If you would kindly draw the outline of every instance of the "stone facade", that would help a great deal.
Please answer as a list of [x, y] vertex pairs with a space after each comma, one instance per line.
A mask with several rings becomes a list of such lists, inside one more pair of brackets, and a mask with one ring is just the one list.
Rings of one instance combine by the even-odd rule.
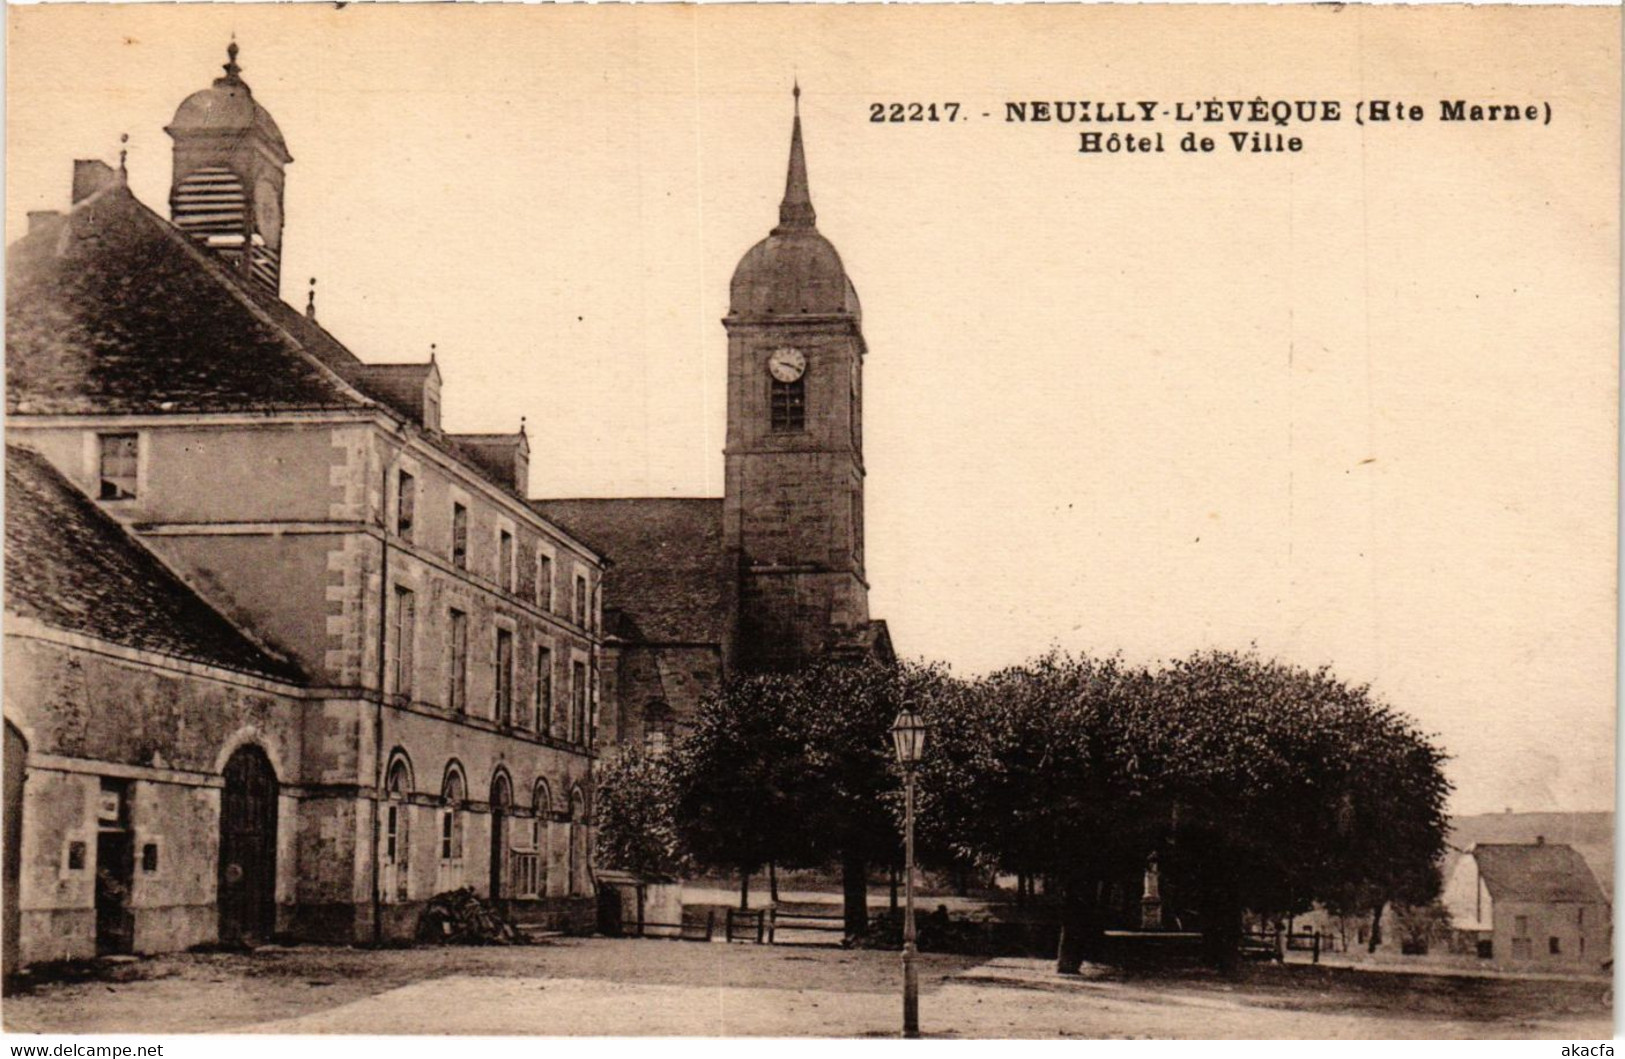
[[[413, 934], [424, 900], [459, 885], [509, 904], [522, 921], [551, 928], [592, 929], [592, 770], [598, 726], [603, 555], [526, 504], [530, 450], [524, 434], [450, 436], [440, 429], [437, 367], [365, 365], [313, 320], [276, 299], [256, 267], [187, 228], [188, 173], [239, 166], [241, 137], [209, 123], [246, 121], [260, 138], [281, 134], [241, 81], [234, 56], [226, 77], [186, 101], [171, 128], [177, 148], [173, 225], [147, 210], [107, 166], [78, 166], [74, 208], [14, 243], [8, 275], [8, 552], [5, 715], [27, 741], [17, 913], [20, 963], [278, 937], [372, 943]], [[284, 149], [263, 192], [280, 200]], [[250, 235], [278, 227], [276, 209], [254, 220]], [[13, 487], [33, 506], [13, 510]]]

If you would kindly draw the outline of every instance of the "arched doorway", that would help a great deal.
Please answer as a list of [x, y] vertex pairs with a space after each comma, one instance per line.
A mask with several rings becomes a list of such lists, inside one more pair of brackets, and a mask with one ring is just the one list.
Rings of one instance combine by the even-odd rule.
[[4, 767], [3, 816], [4, 838], [3, 861], [3, 921], [0, 925], [0, 939], [3, 943], [3, 973], [5, 982], [9, 982], [18, 969], [19, 951], [20, 909], [18, 899], [21, 871], [21, 848], [23, 816], [23, 793], [26, 763], [27, 743], [20, 730], [8, 720], [4, 724], [3, 762]]
[[506, 897], [503, 884], [508, 850], [507, 824], [513, 803], [511, 784], [506, 771], [498, 771], [493, 778], [490, 797], [491, 821], [489, 895], [493, 901], [500, 900]]
[[233, 753], [225, 768], [221, 805], [218, 883], [219, 940], [226, 944], [253, 944], [269, 940], [274, 930], [278, 799], [279, 785], [270, 761], [260, 747], [247, 744]]

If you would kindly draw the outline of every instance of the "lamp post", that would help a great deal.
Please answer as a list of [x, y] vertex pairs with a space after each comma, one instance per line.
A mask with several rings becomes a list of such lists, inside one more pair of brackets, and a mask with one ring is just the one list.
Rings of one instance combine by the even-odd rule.
[[905, 786], [905, 905], [902, 959], [904, 975], [903, 1036], [911, 1039], [919, 1037], [918, 1007], [918, 981], [915, 963], [917, 954], [914, 909], [914, 790], [915, 770], [923, 755], [927, 726], [920, 716], [905, 704], [890, 729], [898, 762], [904, 772]]

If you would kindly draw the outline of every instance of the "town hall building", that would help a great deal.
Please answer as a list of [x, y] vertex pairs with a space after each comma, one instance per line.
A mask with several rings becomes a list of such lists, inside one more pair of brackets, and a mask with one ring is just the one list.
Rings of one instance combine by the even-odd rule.
[[780, 223], [739, 262], [731, 287], [724, 497], [699, 499], [534, 500], [529, 497], [530, 447], [525, 433], [468, 435], [443, 430], [438, 364], [366, 362], [282, 295], [283, 195], [293, 157], [279, 127], [245, 82], [234, 42], [221, 78], [182, 101], [169, 126], [174, 166], [166, 218], [132, 195], [121, 163], [75, 162], [70, 209], [31, 214], [28, 232], [9, 247], [7, 276], [5, 690], [6, 970], [36, 961], [292, 938], [378, 943], [414, 934], [429, 896], [463, 886], [546, 929], [591, 930], [593, 763], [613, 744], [660, 747], [678, 735], [701, 699], [735, 671], [790, 668], [820, 658], [893, 657], [886, 626], [868, 615], [863, 520], [861, 308], [838, 252], [816, 229], [797, 99]]

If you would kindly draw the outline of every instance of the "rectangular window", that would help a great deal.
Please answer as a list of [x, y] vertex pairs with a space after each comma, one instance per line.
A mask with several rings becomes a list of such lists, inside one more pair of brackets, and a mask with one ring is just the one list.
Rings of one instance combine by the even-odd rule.
[[393, 690], [396, 695], [407, 700], [412, 699], [414, 666], [413, 651], [415, 636], [415, 594], [409, 589], [397, 585], [395, 589], [396, 608], [391, 631], [394, 684]]
[[513, 633], [504, 629], [498, 629], [496, 635], [496, 703], [495, 716], [499, 723], [512, 724], [513, 658]]
[[99, 434], [99, 456], [100, 498], [105, 500], [134, 498], [137, 494], [138, 457], [139, 449], [138, 434]]
[[551, 734], [553, 717], [552, 688], [552, 667], [551, 650], [544, 646], [538, 646], [536, 656], [535, 701], [534, 723], [538, 732], [545, 734]]
[[158, 844], [149, 842], [144, 844], [142, 848], [141, 864], [143, 873], [154, 873], [158, 871], [159, 857]]
[[587, 625], [587, 579], [581, 575], [577, 575], [575, 582], [574, 611], [574, 618], [577, 623], [583, 626]]
[[392, 804], [387, 808], [386, 821], [386, 846], [385, 855], [387, 860], [392, 863], [397, 860], [398, 848], [399, 820], [399, 806]]
[[396, 531], [399, 536], [408, 541], [412, 540], [415, 510], [415, 477], [404, 470], [398, 473]]
[[467, 678], [467, 614], [453, 608], [450, 612], [450, 651], [448, 707], [459, 713], [466, 711]]
[[1549, 954], [1554, 955], [1561, 955], [1561, 941], [1559, 937], [1555, 936], [1549, 936]]
[[468, 508], [462, 504], [454, 502], [452, 514], [452, 544], [451, 557], [453, 565], [460, 569], [467, 569], [468, 517]]
[[498, 567], [498, 582], [505, 591], [512, 591], [513, 587], [514, 563], [514, 538], [512, 534], [504, 530], [499, 532]]
[[443, 861], [454, 859], [454, 850], [455, 810], [444, 810], [441, 816], [441, 845], [440, 856]]
[[1520, 915], [1515, 917], [1514, 933], [1515, 937], [1523, 938], [1528, 936], [1528, 917]]
[[805, 429], [805, 376], [792, 382], [783, 382], [773, 378], [770, 401], [770, 424], [773, 431], [800, 431]]
[[579, 743], [584, 742], [587, 734], [587, 692], [586, 665], [580, 661], [572, 664], [572, 694], [571, 741]]
[[553, 606], [553, 562], [551, 557], [545, 554], [538, 557], [537, 591], [537, 605], [545, 610], [551, 610]]

